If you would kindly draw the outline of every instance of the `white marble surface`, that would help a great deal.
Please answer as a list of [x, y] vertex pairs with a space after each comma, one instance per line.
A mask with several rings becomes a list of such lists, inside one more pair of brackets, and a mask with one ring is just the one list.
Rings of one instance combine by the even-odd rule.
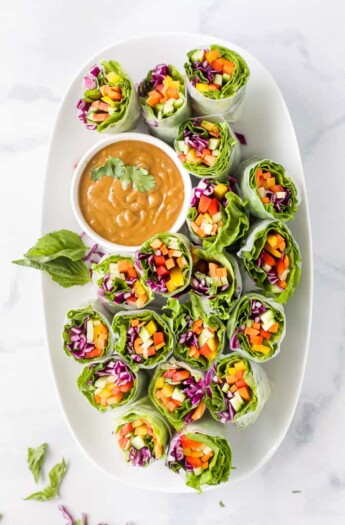
[[[63, 523], [56, 506], [63, 502], [76, 514], [87, 511], [92, 525], [102, 520], [111, 525], [123, 525], [127, 519], [134, 525], [215, 524], [236, 522], [271, 525], [275, 524], [338, 525], [345, 523], [344, 374], [345, 254], [342, 226], [345, 220], [345, 203], [343, 197], [343, 158], [345, 121], [344, 4], [338, 0], [318, 1], [302, 0], [243, 0], [237, 3], [225, 0], [174, 1], [130, 0], [122, 3], [108, 0], [13, 1], [1, 3], [1, 31], [2, 71], [0, 108], [3, 122], [0, 132], [1, 169], [1, 222], [2, 240], [0, 366], [0, 511], [5, 525], [40, 524], [57, 525]], [[202, 495], [159, 495], [153, 504], [153, 494], [124, 486], [105, 477], [83, 456], [66, 427], [49, 369], [48, 356], [42, 334], [43, 314], [38, 273], [13, 266], [9, 263], [35, 242], [40, 232], [41, 202], [49, 138], [60, 101], [75, 71], [90, 55], [118, 39], [159, 30], [174, 30], [209, 33], [234, 41], [254, 54], [269, 68], [284, 94], [296, 128], [306, 175], [313, 232], [315, 267], [315, 305], [309, 359], [299, 405], [287, 437], [276, 454], [263, 469], [242, 484]], [[51, 444], [50, 464], [64, 455], [68, 459], [69, 470], [61, 490], [62, 500], [46, 503], [24, 502], [21, 498], [33, 490], [33, 481], [26, 467], [26, 450], [45, 441]]]

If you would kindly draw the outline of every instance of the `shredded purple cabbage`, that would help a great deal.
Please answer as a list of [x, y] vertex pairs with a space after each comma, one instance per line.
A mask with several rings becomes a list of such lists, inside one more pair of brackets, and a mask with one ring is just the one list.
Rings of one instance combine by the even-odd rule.
[[131, 462], [133, 466], [137, 466], [142, 467], [148, 464], [154, 460], [155, 459], [151, 453], [149, 448], [148, 447], [144, 447], [138, 451], [133, 445], [129, 450], [128, 462]]
[[[115, 376], [115, 385], [119, 387], [125, 385], [129, 383], [134, 383], [135, 377], [129, 366], [122, 361], [119, 357], [114, 356], [112, 359], [104, 363], [102, 369], [95, 371], [95, 381], [100, 377], [109, 376]], [[91, 364], [89, 368], [98, 366], [100, 365], [95, 364]]]
[[[198, 208], [199, 202], [203, 195], [214, 199], [214, 190], [218, 183], [212, 181], [208, 179], [202, 179], [199, 183], [193, 190], [192, 198], [190, 203], [191, 207]], [[224, 182], [227, 186], [227, 192], [233, 192], [236, 184], [236, 180], [229, 176]], [[220, 203], [223, 207], [226, 207], [228, 203], [227, 199], [224, 197]]]
[[235, 135], [239, 141], [241, 145], [247, 145], [247, 143], [245, 135], [237, 132], [235, 132]]
[[81, 327], [75, 325], [71, 327], [68, 331], [70, 338], [70, 343], [67, 344], [67, 348], [72, 355], [78, 359], [82, 359], [85, 358], [87, 352], [91, 351], [95, 349], [95, 343], [87, 343], [87, 322], [90, 318], [90, 316], [86, 316], [84, 321]]

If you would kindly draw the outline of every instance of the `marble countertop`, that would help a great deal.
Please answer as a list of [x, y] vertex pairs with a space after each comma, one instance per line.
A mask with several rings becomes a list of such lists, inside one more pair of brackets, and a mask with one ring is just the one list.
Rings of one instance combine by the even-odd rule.
[[[344, 384], [345, 250], [340, 228], [345, 220], [345, 205], [342, 192], [345, 119], [344, 4], [336, 0], [321, 3], [310, 0], [261, 1], [247, 0], [237, 3], [224, 0], [174, 1], [130, 0], [126, 2], [83, 0], [53, 2], [13, 0], [2, 5], [1, 30], [2, 72], [0, 108], [5, 125], [0, 130], [1, 170], [1, 218], [2, 242], [0, 366], [0, 511], [4, 525], [44, 524], [57, 525], [63, 523], [57, 507], [62, 502], [77, 516], [87, 511], [92, 525], [103, 521], [111, 525], [123, 525], [127, 520], [134, 525], [169, 525], [182, 524], [219, 525], [240, 518], [242, 522], [257, 524], [339, 525], [345, 522]], [[40, 232], [41, 207], [45, 168], [49, 139], [61, 98], [76, 70], [90, 55], [119, 39], [160, 30], [208, 33], [233, 41], [246, 48], [267, 66], [280, 86], [292, 116], [300, 146], [307, 184], [313, 233], [315, 274], [314, 313], [309, 356], [301, 397], [293, 422], [282, 445], [265, 467], [244, 482], [202, 495], [159, 495], [152, 506], [153, 494], [128, 487], [109, 479], [88, 462], [73, 439], [65, 423], [49, 369], [48, 354], [42, 334], [43, 312], [38, 272], [22, 271], [9, 263], [35, 242]], [[60, 500], [46, 503], [24, 502], [21, 498], [32, 491], [32, 480], [26, 466], [26, 448], [45, 442], [52, 443], [49, 464], [65, 455], [70, 467], [62, 488]]]

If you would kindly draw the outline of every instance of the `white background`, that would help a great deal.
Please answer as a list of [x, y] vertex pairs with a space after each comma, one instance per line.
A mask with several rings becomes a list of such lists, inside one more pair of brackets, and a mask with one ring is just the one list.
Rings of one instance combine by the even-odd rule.
[[[2, 0], [0, 16], [1, 81], [0, 114], [1, 187], [0, 224], [2, 236], [1, 252], [0, 395], [0, 511], [4, 525], [56, 525], [64, 523], [57, 509], [59, 503], [65, 504], [76, 517], [83, 511], [89, 515], [89, 525], [104, 521], [110, 525], [124, 525], [126, 520], [135, 525], [217, 525], [233, 522], [271, 525], [276, 524], [339, 525], [345, 522], [345, 419], [344, 358], [345, 279], [344, 222], [345, 218], [343, 154], [345, 139], [345, 61], [344, 4], [339, 0], [284, 0], [198, 1], [134, 0], [118, 1], [100, 0], [48, 1]], [[50, 371], [43, 333], [43, 316], [39, 273], [11, 265], [10, 261], [19, 256], [39, 238], [42, 195], [49, 138], [60, 101], [72, 77], [89, 56], [117, 40], [147, 32], [166, 31], [206, 32], [235, 42], [257, 56], [275, 77], [285, 97], [295, 125], [306, 176], [313, 233], [315, 270], [314, 316], [308, 364], [300, 402], [287, 437], [276, 454], [262, 470], [241, 484], [202, 495], [157, 495], [124, 486], [106, 477], [87, 461], [72, 438], [63, 419]], [[27, 446], [36, 446], [46, 440], [51, 446], [47, 462], [49, 466], [65, 455], [70, 468], [62, 486], [60, 500], [46, 503], [24, 502], [22, 498], [33, 491], [34, 484], [26, 465]]]

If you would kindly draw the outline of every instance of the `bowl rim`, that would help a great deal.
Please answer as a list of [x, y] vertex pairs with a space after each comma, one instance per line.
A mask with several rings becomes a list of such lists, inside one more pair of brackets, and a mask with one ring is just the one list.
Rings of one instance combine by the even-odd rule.
[[93, 156], [108, 145], [123, 141], [139, 141], [148, 143], [157, 147], [167, 154], [174, 163], [178, 170], [181, 176], [184, 188], [184, 199], [178, 216], [174, 224], [170, 229], [171, 234], [179, 231], [185, 222], [192, 195], [192, 185], [191, 176], [178, 159], [175, 150], [169, 145], [163, 141], [146, 133], [134, 132], [126, 132], [112, 135], [102, 139], [88, 148], [80, 159], [74, 171], [71, 182], [70, 191], [70, 200], [74, 216], [82, 230], [96, 243], [113, 252], [136, 252], [141, 246], [125, 245], [114, 243], [104, 238], [92, 229], [85, 219], [80, 209], [78, 195], [80, 180], [86, 166]]

